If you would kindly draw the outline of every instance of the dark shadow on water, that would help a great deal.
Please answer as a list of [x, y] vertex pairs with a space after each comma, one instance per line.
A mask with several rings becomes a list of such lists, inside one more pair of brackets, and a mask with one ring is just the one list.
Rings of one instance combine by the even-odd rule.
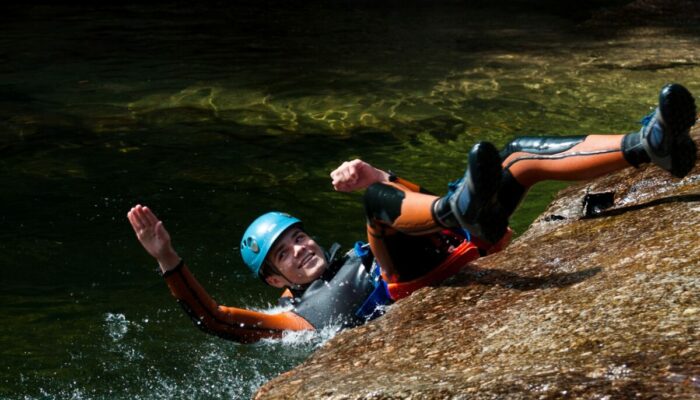
[[459, 275], [443, 284], [442, 286], [455, 287], [461, 287], [472, 284], [496, 286], [523, 291], [552, 288], [564, 288], [584, 281], [593, 277], [602, 271], [602, 267], [594, 267], [570, 273], [555, 273], [543, 276], [524, 276], [513, 272], [496, 269], [482, 269], [468, 268], [463, 270]]

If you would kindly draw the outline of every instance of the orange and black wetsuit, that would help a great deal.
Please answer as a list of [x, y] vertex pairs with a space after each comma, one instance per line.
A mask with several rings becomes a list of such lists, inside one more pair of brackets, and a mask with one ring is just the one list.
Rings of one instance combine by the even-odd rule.
[[[324, 276], [307, 287], [294, 292], [291, 311], [272, 314], [219, 305], [209, 296], [183, 264], [164, 275], [170, 290], [199, 327], [207, 332], [229, 339], [245, 342], [282, 336], [283, 331], [317, 329], [336, 323], [352, 327], [375, 315], [375, 306], [391, 302], [393, 292], [382, 288], [382, 282], [390, 287], [409, 281], [412, 290], [433, 282], [422, 279], [432, 275], [444, 278], [447, 271], [452, 273], [479, 254], [472, 245], [454, 258], [455, 236], [444, 229], [458, 228], [441, 226], [435, 217], [434, 203], [440, 198], [401, 178], [393, 177], [389, 183], [375, 183], [368, 188], [364, 197], [369, 243], [377, 264], [369, 261], [355, 250], [331, 264]], [[531, 185], [545, 179], [573, 180], [588, 179], [631, 165], [649, 161], [641, 155], [623, 152], [624, 135], [612, 136], [591, 135], [575, 137], [519, 138], [509, 143], [501, 153], [503, 173], [492, 220], [495, 228], [485, 231], [494, 233], [488, 242], [495, 243], [506, 231], [508, 219]], [[369, 301], [378, 293], [380, 298]]]
[[407, 282], [407, 285], [390, 287], [381, 279], [379, 266], [375, 263], [367, 245], [358, 243], [353, 250], [338, 259], [331, 254], [329, 266], [320, 278], [303, 288], [287, 291], [289, 297], [284, 296], [284, 303], [291, 305], [291, 310], [274, 314], [218, 305], [197, 281], [183, 263], [164, 275], [170, 290], [197, 327], [208, 333], [239, 342], [252, 342], [265, 338], [278, 338], [287, 330], [304, 330], [321, 329], [330, 325], [345, 328], [359, 325], [381, 314], [384, 306], [420, 288], [455, 273], [468, 260], [478, 257], [475, 246], [465, 243], [456, 251], [452, 252], [451, 262], [447, 263], [421, 279]]
[[[650, 160], [639, 144], [639, 135], [634, 133], [627, 135], [601, 135], [554, 137], [522, 137], [514, 139], [500, 153], [503, 171], [497, 194], [497, 201], [485, 210], [487, 226], [480, 226], [488, 242], [497, 244], [507, 231], [509, 218], [532, 185], [543, 180], [579, 180], [590, 179], [629, 166], [637, 166]], [[368, 188], [365, 194], [365, 205], [368, 222], [368, 238], [373, 252], [382, 268], [382, 276], [388, 283], [403, 281], [425, 273], [446, 258], [446, 253], [435, 251], [432, 262], [415, 263], [416, 252], [423, 255], [439, 241], [440, 232], [446, 228], [457, 228], [457, 226], [443, 226], [435, 214], [446, 215], [450, 210], [436, 210], [435, 206], [440, 198], [411, 183], [395, 177], [390, 183], [375, 183]], [[440, 202], [446, 206], [449, 202]]]
[[227, 339], [245, 343], [254, 342], [264, 338], [273, 338], [280, 337], [285, 330], [297, 330], [314, 329], [310, 323], [298, 315], [289, 311], [272, 314], [238, 308], [219, 305], [212, 299], [191, 273], [185, 264], [180, 263], [177, 267], [163, 275], [173, 295], [193, 321], [197, 327], [208, 333]]
[[648, 157], [644, 157], [644, 153], [623, 151], [623, 142], [629, 138], [633, 138], [633, 135], [594, 135], [550, 138], [522, 137], [511, 141], [501, 152], [503, 175], [500, 190], [498, 194], [499, 201], [506, 209], [504, 214], [511, 215], [530, 187], [543, 180], [562, 180], [566, 181], [591, 179], [632, 165], [637, 166], [644, 162], [649, 162]]
[[382, 284], [378, 267], [374, 262], [368, 247], [357, 244], [354, 249], [343, 256], [336, 259], [335, 254], [329, 254], [330, 263], [323, 275], [303, 288], [287, 291], [289, 297], [283, 297], [284, 303], [292, 306], [291, 310], [274, 314], [218, 305], [197, 281], [183, 263], [163, 275], [172, 293], [196, 325], [204, 331], [228, 339], [241, 342], [252, 342], [260, 339], [280, 337], [286, 330], [301, 330], [320, 329], [330, 325], [345, 327], [357, 326], [380, 314], [382, 306], [392, 302], [387, 286]]

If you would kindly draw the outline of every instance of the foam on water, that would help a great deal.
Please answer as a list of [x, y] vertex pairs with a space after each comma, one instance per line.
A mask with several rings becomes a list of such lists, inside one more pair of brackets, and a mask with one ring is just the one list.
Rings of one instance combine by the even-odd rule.
[[[103, 338], [101, 348], [103, 359], [86, 374], [67, 380], [56, 374], [40, 380], [40, 384], [22, 399], [56, 398], [77, 399], [161, 399], [184, 398], [247, 398], [264, 383], [282, 371], [290, 368], [302, 361], [310, 352], [322, 345], [336, 334], [340, 329], [339, 325], [317, 331], [287, 332], [282, 338], [263, 340], [250, 346], [228, 342], [193, 331], [191, 342], [173, 344], [161, 337], [155, 337], [150, 330], [159, 323], [149, 323], [148, 317], [134, 323], [126, 314], [109, 312], [102, 317]], [[76, 353], [71, 361], [65, 364], [65, 368], [73, 368], [88, 361], [86, 353]], [[279, 312], [287, 309], [276, 307], [265, 311]], [[164, 365], [162, 357], [170, 359], [168, 367]]]
[[104, 318], [105, 324], [105, 329], [109, 337], [114, 341], [118, 341], [124, 338], [127, 333], [129, 329], [129, 321], [127, 321], [124, 314], [120, 314], [106, 313]]
[[341, 329], [341, 325], [330, 325], [318, 331], [312, 331], [308, 330], [304, 331], [287, 331], [280, 339], [266, 339], [262, 341], [262, 343], [271, 344], [276, 344], [278, 343], [284, 346], [298, 347], [301, 346], [311, 346], [313, 349], [321, 346], [336, 335]]

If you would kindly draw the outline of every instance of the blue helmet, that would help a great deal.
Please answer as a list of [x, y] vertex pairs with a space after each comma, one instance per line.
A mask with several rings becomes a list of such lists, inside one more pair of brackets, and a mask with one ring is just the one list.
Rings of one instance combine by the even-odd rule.
[[285, 231], [294, 225], [301, 224], [300, 220], [288, 214], [280, 212], [269, 212], [257, 218], [246, 230], [241, 241], [240, 249], [243, 260], [250, 270], [257, 276], [266, 257], [275, 242], [281, 235]]

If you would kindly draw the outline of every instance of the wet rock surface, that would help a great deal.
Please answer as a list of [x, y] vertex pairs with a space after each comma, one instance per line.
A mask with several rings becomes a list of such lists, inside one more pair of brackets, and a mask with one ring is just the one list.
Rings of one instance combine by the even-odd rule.
[[[700, 168], [696, 167], [687, 178], [676, 180], [654, 166], [631, 168], [600, 179], [565, 189], [531, 228], [501, 253], [480, 259], [438, 287], [426, 288], [392, 306], [386, 316], [361, 327], [340, 333], [302, 365], [274, 379], [259, 390], [257, 398], [325, 398], [354, 399], [427, 398], [658, 398], [700, 398], [700, 199]], [[597, 214], [583, 217], [585, 194], [612, 192], [615, 204]], [[696, 142], [700, 141], [700, 128], [692, 131]]]

